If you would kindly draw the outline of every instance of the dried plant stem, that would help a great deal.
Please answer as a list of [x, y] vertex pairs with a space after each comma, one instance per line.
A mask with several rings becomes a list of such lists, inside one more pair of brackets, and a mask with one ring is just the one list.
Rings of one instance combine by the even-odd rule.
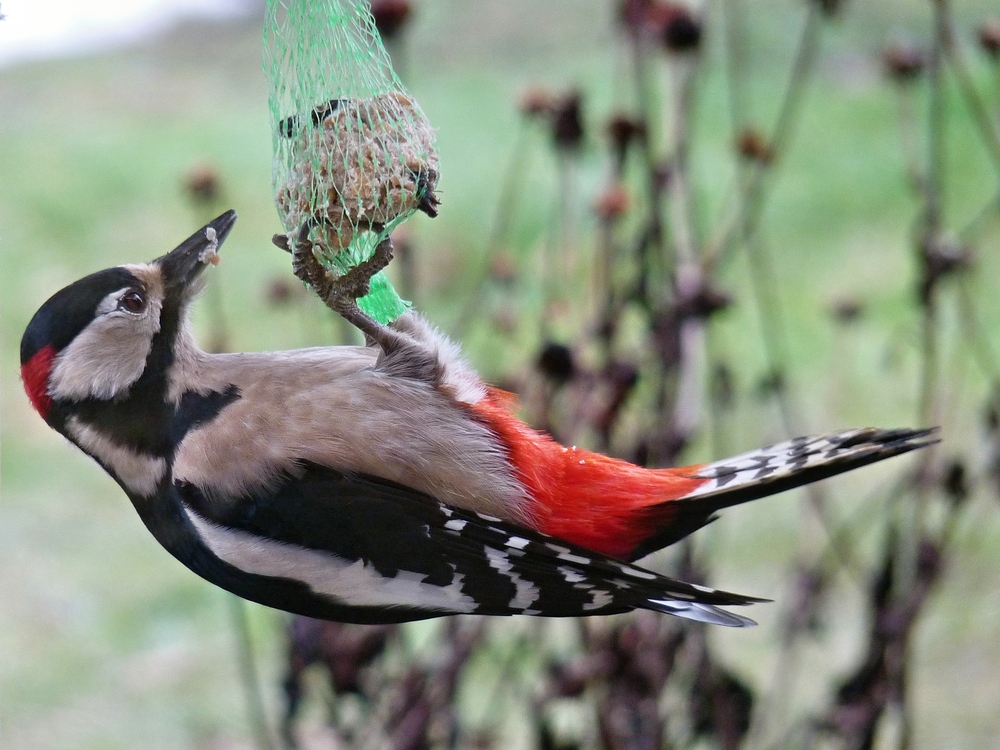
[[[942, 191], [946, 164], [945, 160], [946, 118], [944, 80], [944, 63], [950, 24], [947, 0], [931, 0], [933, 11], [933, 39], [928, 64], [930, 87], [927, 123], [927, 166], [923, 186], [923, 208], [920, 231], [916, 244], [917, 259], [927, 279], [926, 265], [941, 245], [943, 221]], [[898, 540], [892, 596], [894, 602], [913, 602], [916, 590], [921, 584], [920, 562], [921, 546], [927, 537], [929, 495], [927, 482], [918, 480], [913, 489], [913, 502], [901, 507], [891, 531]], [[926, 285], [921, 296], [921, 366], [917, 410], [918, 425], [933, 424], [938, 413], [939, 329], [936, 280], [932, 278]], [[908, 702], [905, 660], [892, 665], [889, 680], [898, 687], [889, 702], [898, 709], [902, 728], [897, 743], [899, 750], [907, 750], [912, 744], [912, 717]], [[931, 447], [920, 455], [919, 477], [926, 477], [937, 453]], [[892, 643], [905, 655], [909, 648], [909, 628], [894, 637]]]
[[248, 723], [252, 730], [255, 745], [260, 750], [275, 750], [273, 736], [268, 724], [253, 646], [253, 642], [247, 615], [247, 603], [239, 597], [227, 594], [226, 599], [228, 603], [233, 627], [240, 677], [246, 705]]
[[973, 237], [983, 230], [990, 220], [1000, 217], [1000, 190], [998, 190], [969, 220], [956, 234], [960, 242], [965, 243], [969, 242]]
[[472, 282], [468, 284], [469, 291], [460, 315], [454, 324], [453, 331], [455, 338], [460, 340], [466, 332], [470, 323], [476, 319], [475, 312], [482, 303], [482, 293], [488, 279], [492, 262], [507, 239], [517, 211], [518, 200], [522, 194], [532, 155], [533, 124], [526, 118], [522, 118], [515, 140], [514, 147], [505, 169], [497, 202], [497, 206], [478, 269], [470, 274]]
[[977, 89], [956, 38], [950, 0], [933, 0], [939, 8], [941, 26], [938, 30], [942, 57], [949, 62], [956, 81], [977, 126], [982, 141], [1000, 177], [1000, 134], [987, 106]]
[[[275, 740], [268, 723], [254, 650], [254, 645], [247, 615], [247, 602], [237, 596], [225, 593], [234, 640], [238, 669], [247, 715], [247, 719], [257, 750], [276, 750]], [[215, 278], [208, 292], [209, 301], [210, 349], [216, 353], [227, 352], [230, 347], [229, 328], [227, 324], [221, 278]], [[201, 222], [207, 224], [215, 213], [212, 200], [207, 203], [197, 202], [196, 213], [202, 214]]]
[[908, 177], [911, 186], [915, 193], [922, 194], [924, 178], [920, 153], [919, 137], [917, 132], [914, 94], [912, 86], [907, 83], [901, 83], [897, 88], [899, 107], [900, 138]]
[[638, 270], [637, 296], [648, 309], [652, 309], [657, 290], [652, 289], [653, 281], [658, 278], [666, 278], [666, 274], [658, 274], [661, 253], [664, 245], [664, 229], [661, 178], [661, 167], [656, 149], [660, 125], [659, 106], [654, 91], [651, 72], [653, 53], [648, 39], [643, 34], [635, 34], [631, 39], [633, 71], [638, 108], [646, 133], [642, 143], [642, 151], [648, 203], [648, 214], [637, 252]]
[[[707, 281], [700, 266], [696, 208], [689, 157], [692, 131], [691, 124], [694, 119], [700, 57], [691, 55], [669, 61], [674, 80], [673, 113], [670, 131], [672, 167], [666, 196], [672, 209], [671, 234], [676, 255], [674, 299], [677, 305], [682, 300], [694, 298]], [[707, 316], [689, 314], [681, 318], [679, 325], [679, 371], [672, 412], [672, 434], [680, 441], [686, 441], [699, 427], [702, 417], [707, 367], [706, 332]]]
[[976, 309], [974, 300], [969, 290], [969, 281], [963, 278], [958, 285], [958, 295], [960, 318], [963, 334], [975, 362], [984, 376], [994, 385], [1000, 384], [1000, 361], [997, 357], [990, 339], [983, 327]]
[[[766, 164], [755, 162], [751, 167], [741, 190], [742, 199], [736, 213], [725, 221], [716, 241], [711, 243], [706, 253], [706, 267], [713, 267], [724, 263], [738, 245], [748, 242], [756, 232], [765, 208], [769, 185], [774, 179], [774, 170], [788, 146], [801, 111], [805, 90], [814, 70], [821, 40], [822, 18], [819, 3], [811, 2], [807, 4], [806, 15], [786, 87], [779, 108], [770, 142], [774, 158]], [[741, 111], [742, 104], [730, 102], [731, 109]]]
[[725, 47], [726, 79], [733, 140], [749, 122], [749, 101], [748, 94], [749, 88], [746, 73], [749, 69], [747, 52], [745, 47], [746, 27], [744, 0], [722, 0]]

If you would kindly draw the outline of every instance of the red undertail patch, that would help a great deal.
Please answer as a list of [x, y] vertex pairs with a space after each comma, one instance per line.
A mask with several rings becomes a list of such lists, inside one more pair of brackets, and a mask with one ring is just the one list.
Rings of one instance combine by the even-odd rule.
[[508, 412], [504, 405], [503, 395], [491, 390], [486, 397], [470, 408], [502, 440], [518, 478], [532, 496], [533, 525], [539, 531], [577, 543], [586, 548], [626, 560], [638, 546], [670, 524], [674, 514], [670, 501], [688, 494], [708, 480], [694, 476], [694, 468], [650, 470], [616, 459], [573, 447], [564, 447], [546, 435], [533, 430]]
[[41, 349], [26, 363], [21, 367], [21, 375], [25, 390], [34, 408], [45, 419], [51, 406], [51, 398], [48, 394], [48, 382], [56, 352], [50, 344]]

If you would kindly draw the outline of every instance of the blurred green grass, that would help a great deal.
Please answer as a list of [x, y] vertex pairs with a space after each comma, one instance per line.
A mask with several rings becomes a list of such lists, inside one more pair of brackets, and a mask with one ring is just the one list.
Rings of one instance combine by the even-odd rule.
[[[268, 243], [279, 227], [270, 196], [270, 139], [258, 28], [249, 23], [186, 25], [165, 38], [129, 50], [0, 70], [0, 384], [2, 499], [0, 510], [0, 743], [5, 748], [212, 748], [249, 746], [225, 596], [186, 571], [158, 548], [113, 482], [32, 415], [17, 380], [17, 346], [26, 321], [48, 295], [91, 270], [159, 256], [200, 224], [182, 193], [182, 178], [195, 163], [212, 163], [223, 179], [226, 204], [242, 215], [211, 283], [221, 285], [235, 349], [285, 348], [330, 341], [333, 329], [266, 306], [265, 290], [274, 277], [289, 278], [286, 258]], [[825, 30], [820, 67], [767, 213], [764, 241], [773, 256], [794, 384], [804, 396], [811, 430], [853, 423], [909, 424], [915, 411], [913, 274], [908, 233], [918, 211], [905, 183], [893, 92], [881, 79], [876, 52], [898, 27], [927, 37], [924, 5], [898, 0], [871, 6], [852, 5]], [[583, 87], [589, 121], [597, 126], [611, 108], [629, 103], [614, 79], [610, 3], [601, 0], [425, 1], [405, 52], [409, 86], [437, 128], [443, 168], [441, 218], [412, 221], [419, 250], [420, 306], [445, 328], [455, 325], [490, 227], [502, 173], [519, 127], [515, 98], [527, 83]], [[962, 550], [918, 635], [915, 690], [918, 747], [993, 748], [1000, 725], [995, 667], [1000, 664], [1000, 588], [995, 579], [1000, 530], [981, 502], [966, 519]], [[722, 551], [718, 583], [774, 598], [800, 526], [794, 497], [731, 511], [706, 540]], [[754, 118], [767, 128], [802, 15], [800, 3], [755, 4], [749, 55]], [[702, 94], [695, 155], [707, 226], [732, 180], [725, 92], [714, 70]], [[738, 391], [746, 397], [765, 368], [743, 259], [728, 266], [723, 277], [739, 302], [714, 328], [714, 346], [735, 366]], [[956, 218], [970, 215], [994, 189], [967, 115], [952, 92], [949, 102], [949, 161], [946, 206]], [[550, 221], [553, 164], [539, 135], [509, 250], [527, 276]], [[489, 377], [503, 377], [529, 361], [537, 341], [527, 327], [506, 338], [478, 324], [464, 340], [470, 357]], [[777, 638], [776, 605], [755, 611], [763, 626], [750, 633], [713, 633], [739, 668], [757, 667]], [[728, 448], [741, 450], [782, 436], [774, 413], [751, 404], [729, 419]], [[254, 606], [252, 620], [274, 704], [280, 668], [279, 616]], [[983, 252], [975, 283], [988, 331], [1000, 326], [997, 253]], [[872, 469], [837, 481], [846, 517], [894, 472]], [[837, 333], [828, 316], [829, 302], [848, 295], [864, 300], [871, 313], [849, 334]], [[592, 131], [582, 192], [588, 205], [601, 172], [600, 134]], [[975, 424], [966, 420], [947, 437], [959, 448], [975, 446]], [[955, 398], [968, 402], [982, 380], [970, 371]], [[990, 4], [968, 2], [960, 10], [969, 27]], [[816, 647], [807, 656], [827, 673], [830, 650]], [[845, 669], [855, 654], [846, 640], [833, 649]], [[524, 309], [538, 304], [530, 286], [511, 302]], [[846, 586], [845, 621], [861, 606]], [[196, 314], [198, 330], [206, 331], [205, 304]], [[708, 447], [698, 444], [690, 458], [704, 457]]]

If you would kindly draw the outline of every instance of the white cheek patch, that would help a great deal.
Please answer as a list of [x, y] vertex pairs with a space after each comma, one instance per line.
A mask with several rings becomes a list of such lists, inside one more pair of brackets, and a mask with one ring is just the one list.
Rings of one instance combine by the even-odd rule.
[[139, 316], [117, 311], [118, 298], [127, 290], [123, 289], [110, 294], [99, 303], [95, 319], [56, 357], [49, 383], [48, 394], [57, 400], [78, 400], [90, 398], [108, 400], [124, 392], [142, 375], [154, 335], [159, 331], [161, 300], [151, 299], [145, 312]]
[[109, 468], [130, 491], [140, 495], [151, 496], [166, 473], [167, 469], [166, 461], [162, 458], [143, 454], [115, 443], [93, 428], [82, 423], [74, 416], [67, 421], [67, 429], [72, 439], [87, 453]]
[[462, 591], [463, 576], [456, 576], [448, 587], [423, 583], [425, 575], [402, 570], [392, 577], [386, 577], [362, 561], [349, 561], [333, 554], [275, 541], [212, 523], [185, 506], [185, 513], [196, 529], [202, 541], [220, 559], [246, 572], [265, 576], [286, 578], [303, 582], [315, 592], [347, 605], [375, 607], [410, 607], [453, 613], [469, 613], [475, 610], [476, 602]]

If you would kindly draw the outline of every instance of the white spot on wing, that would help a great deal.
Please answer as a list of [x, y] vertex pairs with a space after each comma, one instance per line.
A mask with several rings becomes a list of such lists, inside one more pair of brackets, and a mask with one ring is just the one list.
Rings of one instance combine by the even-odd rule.
[[588, 604], [584, 604], [582, 607], [584, 611], [590, 611], [603, 608], [609, 605], [613, 602], [613, 596], [608, 592], [603, 590], [595, 589], [592, 593], [592, 601]]
[[620, 570], [625, 574], [635, 578], [650, 580], [656, 580], [656, 575], [637, 567], [624, 565], [619, 565]]
[[538, 588], [532, 583], [525, 580], [512, 570], [512, 564], [506, 554], [499, 550], [487, 547], [485, 550], [490, 566], [510, 579], [515, 586], [515, 595], [510, 601], [508, 605], [511, 609], [525, 610], [538, 599]]
[[586, 577], [570, 568], [564, 567], [559, 567], [558, 569], [566, 581], [570, 583], [578, 583], [586, 581]]
[[519, 550], [523, 550], [529, 543], [530, 541], [521, 537], [513, 536], [506, 541], [505, 545]]
[[451, 531], [459, 532], [467, 525], [467, 521], [458, 519], [453, 519], [445, 523], [444, 528]]

